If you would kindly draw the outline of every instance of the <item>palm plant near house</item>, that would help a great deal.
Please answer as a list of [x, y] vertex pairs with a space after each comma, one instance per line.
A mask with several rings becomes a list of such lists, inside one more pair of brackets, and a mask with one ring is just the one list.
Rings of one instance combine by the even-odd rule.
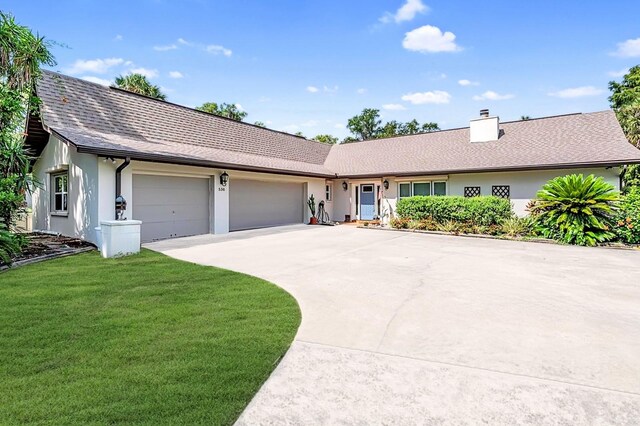
[[157, 99], [162, 100], [166, 100], [166, 96], [157, 85], [151, 84], [145, 75], [133, 73], [125, 76], [119, 75], [115, 80], [115, 87], [132, 92]]
[[611, 239], [616, 235], [610, 230], [610, 224], [620, 196], [613, 186], [605, 182], [602, 178], [591, 175], [574, 174], [555, 178], [546, 183], [540, 191], [531, 206], [531, 212], [536, 221], [538, 231], [545, 237], [559, 240], [569, 244], [573, 244], [593, 246]]

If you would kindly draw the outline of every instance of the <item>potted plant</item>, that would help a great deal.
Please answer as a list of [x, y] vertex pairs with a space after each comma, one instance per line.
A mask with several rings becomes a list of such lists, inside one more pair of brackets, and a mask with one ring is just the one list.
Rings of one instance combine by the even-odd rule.
[[307, 204], [311, 213], [311, 216], [309, 224], [316, 225], [318, 222], [316, 215], [316, 207], [314, 195], [312, 194], [309, 198], [307, 202]]

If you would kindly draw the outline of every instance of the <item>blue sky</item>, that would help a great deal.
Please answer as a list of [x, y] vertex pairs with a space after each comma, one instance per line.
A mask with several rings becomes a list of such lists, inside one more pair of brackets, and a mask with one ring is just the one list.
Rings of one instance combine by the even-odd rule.
[[4, 0], [2, 10], [12, 13], [20, 23], [61, 44], [53, 49], [58, 62], [56, 71], [96, 81], [107, 81], [132, 70], [145, 73], [163, 88], [172, 102], [194, 107], [206, 101], [237, 103], [249, 113], [246, 122], [263, 121], [271, 128], [293, 132], [302, 131], [308, 138], [322, 132], [346, 137], [346, 120], [367, 107], [378, 108], [385, 119], [435, 121], [443, 128], [466, 126], [481, 108], [488, 108], [505, 122], [526, 115], [533, 117], [608, 109], [607, 82], [640, 62], [640, 1], [615, 1], [615, 8], [605, 1], [450, 1], [422, 0], [262, 1], [148, 0], [108, 1], [72, 0], [46, 1]]

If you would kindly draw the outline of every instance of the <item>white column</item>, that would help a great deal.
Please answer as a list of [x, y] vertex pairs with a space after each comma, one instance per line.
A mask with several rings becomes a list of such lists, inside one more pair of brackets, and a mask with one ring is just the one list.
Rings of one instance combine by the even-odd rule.
[[220, 185], [220, 176], [224, 171], [220, 169], [213, 177], [213, 222], [214, 220], [213, 231], [214, 234], [223, 234], [229, 232], [229, 193], [233, 184], [233, 178], [229, 177], [229, 180], [226, 186]]

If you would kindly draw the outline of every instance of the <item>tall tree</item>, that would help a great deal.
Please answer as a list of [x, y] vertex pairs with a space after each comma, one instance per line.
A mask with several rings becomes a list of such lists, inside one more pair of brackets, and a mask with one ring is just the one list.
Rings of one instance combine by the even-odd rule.
[[151, 83], [143, 74], [133, 73], [125, 76], [119, 75], [115, 80], [115, 87], [146, 96], [161, 100], [166, 100], [166, 95], [161, 91], [160, 87]]
[[32, 189], [33, 180], [29, 170], [30, 158], [24, 147], [24, 133], [27, 113], [37, 113], [40, 101], [35, 95], [35, 85], [41, 74], [40, 66], [45, 65], [55, 65], [55, 60], [49, 51], [50, 43], [44, 38], [32, 33], [29, 28], [17, 24], [11, 15], [0, 12], [0, 221], [8, 228], [24, 205], [25, 194]]
[[224, 103], [218, 104], [214, 102], [207, 102], [196, 108], [198, 110], [212, 114], [232, 119], [238, 121], [242, 121], [247, 117], [248, 113], [238, 108], [237, 104], [228, 103]]
[[328, 134], [319, 134], [314, 137], [313, 140], [327, 144], [332, 145], [336, 144], [338, 142], [338, 138]]
[[[611, 105], [629, 142], [640, 149], [640, 64], [631, 68], [620, 83], [613, 81], [609, 81], [609, 89], [611, 92], [609, 99]], [[629, 165], [624, 168], [622, 176], [626, 186], [636, 186], [640, 185], [640, 165]]]
[[346, 138], [343, 142], [351, 142], [355, 141], [414, 134], [429, 132], [440, 130], [438, 124], [434, 122], [426, 122], [421, 124], [415, 119], [405, 123], [392, 120], [383, 124], [380, 118], [379, 110], [368, 108], [363, 110], [361, 114], [355, 116], [349, 119], [347, 127], [352, 134], [352, 136]]

